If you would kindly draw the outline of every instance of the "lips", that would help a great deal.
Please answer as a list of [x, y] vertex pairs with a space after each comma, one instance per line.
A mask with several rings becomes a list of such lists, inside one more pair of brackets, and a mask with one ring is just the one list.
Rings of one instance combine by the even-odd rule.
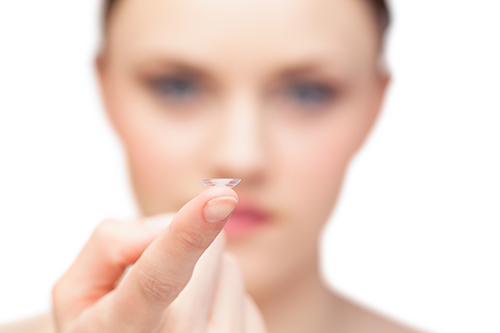
[[245, 206], [239, 203], [226, 224], [224, 228], [225, 232], [228, 237], [243, 237], [248, 236], [254, 233], [264, 225], [270, 222], [270, 214], [254, 206]]

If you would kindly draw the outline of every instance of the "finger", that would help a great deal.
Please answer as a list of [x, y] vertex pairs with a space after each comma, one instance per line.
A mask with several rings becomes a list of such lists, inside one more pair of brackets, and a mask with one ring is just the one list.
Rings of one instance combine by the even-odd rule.
[[[172, 221], [176, 214], [174, 213], [164, 213], [162, 214], [156, 215], [141, 219], [138, 222], [143, 224], [150, 229], [157, 235], [163, 231]], [[123, 281], [129, 273], [133, 265], [129, 265], [121, 275], [119, 279], [115, 282], [114, 287], [118, 287]]]
[[218, 283], [210, 317], [210, 327], [209, 332], [214, 333], [227, 333], [225, 332], [237, 333], [244, 332], [244, 305], [245, 289], [242, 272], [235, 257], [226, 253], [224, 256]]
[[202, 332], [206, 332], [208, 316], [214, 296], [214, 292], [219, 276], [223, 252], [225, 247], [225, 236], [222, 232], [200, 258], [195, 267], [191, 278], [186, 286], [175, 300], [169, 306], [166, 315], [167, 320], [165, 321], [161, 331], [168, 332], [188, 332], [193, 333]]
[[190, 279], [195, 265], [202, 254], [210, 245], [220, 232], [237, 203], [237, 194], [232, 190], [225, 187], [214, 187], [206, 190], [185, 205], [177, 214], [167, 229], [154, 240], [134, 266], [127, 277], [114, 293], [100, 304], [94, 313], [100, 317], [100, 321], [107, 325], [121, 325], [125, 331], [136, 331], [140, 329], [146, 331], [156, 329], [165, 309], [178, 295]]
[[266, 333], [267, 331], [262, 313], [260, 311], [252, 298], [248, 295], [246, 295], [245, 300], [245, 333]]
[[75, 261], [65, 274], [58, 280], [53, 289], [53, 305], [56, 321], [61, 328], [66, 327], [68, 323], [78, 316], [82, 311], [90, 306], [107, 293], [114, 289], [115, 284], [127, 266], [134, 263], [148, 246], [161, 231], [161, 226], [166, 227], [170, 221], [169, 215], [160, 215], [155, 217], [153, 225], [134, 222], [130, 223], [124, 223], [109, 219], [101, 222], [92, 234]]

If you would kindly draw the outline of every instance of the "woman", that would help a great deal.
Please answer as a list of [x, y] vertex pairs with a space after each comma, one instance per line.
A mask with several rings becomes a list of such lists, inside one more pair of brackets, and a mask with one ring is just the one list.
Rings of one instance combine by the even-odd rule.
[[[108, 2], [102, 51], [96, 61], [102, 94], [110, 122], [123, 143], [137, 201], [144, 217], [132, 223], [105, 221], [98, 227], [72, 266], [54, 287], [54, 320], [47, 320], [44, 328], [68, 332], [406, 332], [410, 330], [356, 305], [330, 291], [321, 280], [318, 267], [318, 244], [321, 231], [336, 202], [347, 166], [366, 138], [376, 119], [390, 78], [382, 64], [383, 39], [388, 17], [384, 2], [363, 0], [211, 1], [123, 0]], [[202, 178], [242, 178], [236, 192], [222, 186], [203, 191]], [[127, 277], [116, 287], [126, 267], [135, 263]], [[173, 219], [165, 212], [178, 212]], [[217, 237], [224, 227], [226, 236]]]

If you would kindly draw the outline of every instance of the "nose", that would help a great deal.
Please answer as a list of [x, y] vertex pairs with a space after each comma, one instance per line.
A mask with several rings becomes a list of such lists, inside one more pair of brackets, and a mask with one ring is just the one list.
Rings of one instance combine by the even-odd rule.
[[242, 185], [248, 185], [257, 183], [262, 181], [265, 175], [266, 163], [266, 136], [263, 116], [257, 101], [248, 96], [240, 96], [228, 102], [227, 105], [221, 113], [221, 120], [217, 128], [217, 135], [216, 145], [212, 155], [213, 161], [213, 165], [215, 177], [229, 177], [242, 179]]

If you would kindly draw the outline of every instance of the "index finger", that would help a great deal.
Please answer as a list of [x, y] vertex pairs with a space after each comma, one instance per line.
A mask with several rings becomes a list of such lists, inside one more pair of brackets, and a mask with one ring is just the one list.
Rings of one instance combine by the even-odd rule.
[[222, 230], [228, 218], [236, 206], [238, 197], [234, 191], [225, 187], [214, 187], [206, 190], [182, 207], [167, 229], [149, 246], [135, 265], [121, 286], [110, 295], [109, 304], [106, 321], [119, 322], [129, 329], [133, 328], [152, 329], [159, 323], [164, 310], [178, 295], [188, 282], [191, 276], [196, 263], [200, 257]]

